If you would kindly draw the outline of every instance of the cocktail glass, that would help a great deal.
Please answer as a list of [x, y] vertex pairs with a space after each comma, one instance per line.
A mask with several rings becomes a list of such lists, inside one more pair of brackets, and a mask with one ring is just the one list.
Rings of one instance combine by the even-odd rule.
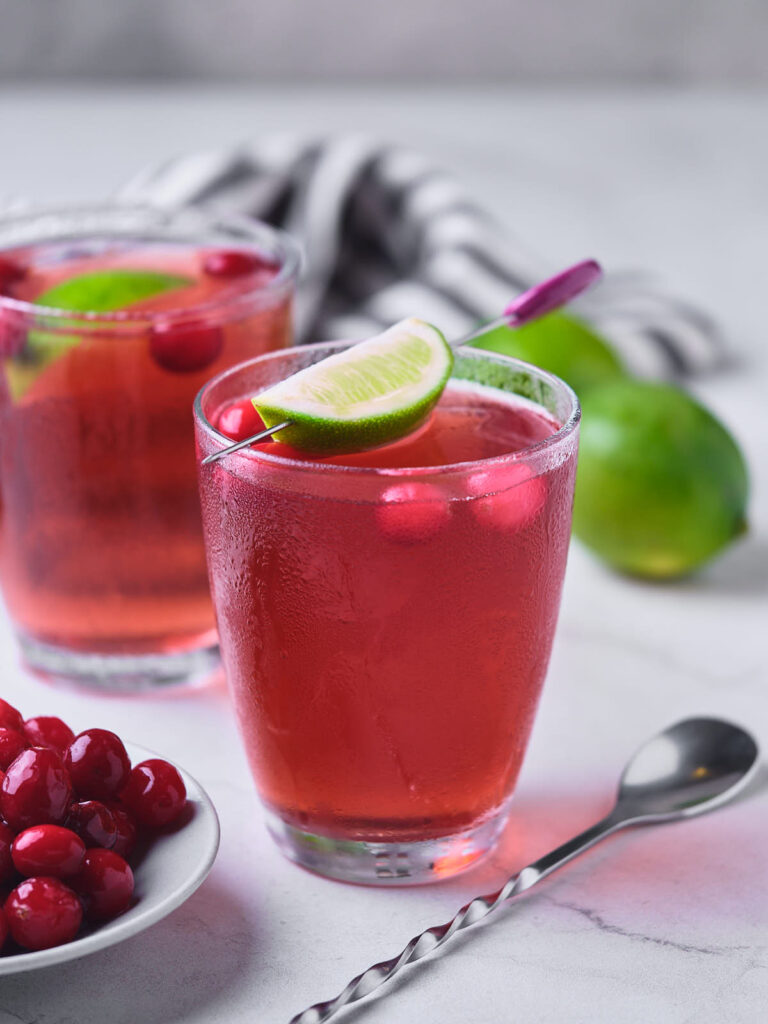
[[[472, 864], [493, 847], [504, 825], [536, 711], [553, 639], [569, 541], [580, 410], [574, 392], [555, 377], [522, 362], [465, 347], [431, 422], [410, 440], [360, 455], [317, 460], [272, 442], [199, 467], [206, 549], [224, 663], [251, 767], [274, 839], [289, 858], [326, 876], [362, 883], [412, 883], [445, 877]], [[194, 405], [199, 459], [230, 443], [215, 427], [222, 410], [345, 346], [324, 344], [268, 355], [225, 372], [203, 388]]]
[[[244, 359], [291, 344], [291, 303], [298, 261], [297, 249], [288, 237], [257, 222], [190, 210], [173, 211], [115, 205], [45, 211], [0, 221], [0, 578], [4, 597], [26, 660], [32, 668], [54, 676], [111, 689], [131, 689], [200, 681], [218, 664], [214, 618], [207, 581], [197, 489], [191, 404], [195, 394], [208, 377]], [[106, 270], [132, 273], [145, 270], [178, 276], [185, 284], [116, 310], [89, 311], [42, 308], [31, 300], [71, 277]], [[212, 274], [203, 268], [207, 257], [224, 252], [249, 253], [254, 269], [239, 274], [235, 259]]]

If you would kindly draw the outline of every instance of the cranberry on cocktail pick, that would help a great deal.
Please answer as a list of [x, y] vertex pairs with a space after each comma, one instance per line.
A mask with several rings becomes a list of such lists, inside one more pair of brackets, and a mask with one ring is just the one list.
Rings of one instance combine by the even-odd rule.
[[60, 824], [66, 816], [72, 793], [70, 777], [59, 755], [54, 751], [43, 748], [29, 748], [21, 752], [8, 768], [0, 788], [0, 812], [9, 825], [17, 831], [39, 824]]
[[15, 839], [12, 846], [12, 860], [17, 871], [25, 877], [32, 877], [42, 875], [59, 878], [64, 878], [75, 875], [82, 868], [86, 847], [82, 839], [68, 828], [51, 824], [34, 826], [20, 833]]
[[140, 763], [132, 769], [128, 782], [119, 797], [133, 815], [139, 824], [149, 828], [159, 828], [171, 823], [179, 817], [186, 803], [186, 788], [180, 775], [174, 766], [161, 759], [153, 758]]
[[38, 716], [28, 719], [24, 724], [24, 733], [30, 746], [46, 747], [55, 750], [63, 756], [75, 737], [74, 733], [60, 718], [53, 716]]
[[118, 854], [111, 850], [91, 849], [86, 852], [82, 869], [74, 879], [72, 884], [85, 903], [87, 917], [94, 921], [111, 919], [126, 910], [131, 904], [134, 888], [133, 874], [127, 862]]
[[264, 429], [265, 425], [250, 399], [243, 399], [232, 404], [223, 410], [218, 419], [217, 429], [228, 437], [235, 441], [239, 441], [252, 436]]
[[193, 373], [205, 369], [215, 362], [222, 350], [224, 341], [223, 333], [220, 328], [199, 323], [180, 324], [170, 321], [158, 323], [152, 327], [150, 335], [150, 353], [155, 362], [164, 369], [176, 373]]
[[80, 900], [74, 891], [57, 878], [42, 876], [23, 880], [10, 894], [6, 900], [3, 909], [12, 937], [17, 944], [29, 950], [43, 950], [74, 940], [81, 925], [83, 913]]
[[256, 253], [242, 250], [221, 250], [209, 254], [204, 260], [203, 269], [208, 276], [223, 278], [233, 278], [264, 271], [275, 273], [279, 268], [277, 263]]
[[68, 748], [65, 757], [65, 763], [70, 774], [73, 786], [79, 797], [86, 799], [105, 800], [117, 794], [127, 782], [130, 772], [130, 761], [122, 741], [114, 732], [102, 729], [88, 729], [76, 736]]

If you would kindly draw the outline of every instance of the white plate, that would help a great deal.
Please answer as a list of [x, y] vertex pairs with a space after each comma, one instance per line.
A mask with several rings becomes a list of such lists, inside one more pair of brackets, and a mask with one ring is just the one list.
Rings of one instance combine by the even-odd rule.
[[[220, 830], [217, 815], [212, 802], [200, 785], [181, 766], [176, 765], [183, 778], [191, 811], [188, 821], [177, 831], [160, 835], [134, 870], [136, 904], [117, 918], [97, 927], [72, 942], [46, 950], [4, 956], [0, 955], [0, 975], [12, 974], [49, 966], [85, 956], [120, 942], [144, 930], [166, 916], [188, 899], [208, 875], [217, 854]], [[135, 745], [125, 743], [132, 765], [151, 757], [161, 756]]]

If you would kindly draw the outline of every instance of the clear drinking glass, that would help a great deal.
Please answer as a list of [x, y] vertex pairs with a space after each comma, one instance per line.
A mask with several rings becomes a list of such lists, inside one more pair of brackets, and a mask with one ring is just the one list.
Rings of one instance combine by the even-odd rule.
[[[580, 411], [575, 394], [562, 381], [525, 363], [470, 348], [460, 350], [452, 377], [430, 424], [416, 438], [361, 456], [315, 460], [272, 442], [199, 468], [206, 548], [223, 658], [248, 756], [273, 837], [287, 857], [326, 876], [358, 882], [403, 884], [440, 878], [467, 867], [492, 848], [504, 825], [544, 680], [555, 627], [569, 539]], [[225, 372], [203, 388], [194, 404], [199, 460], [229, 443], [215, 427], [222, 409], [345, 347], [337, 342], [271, 354]], [[480, 445], [497, 455], [441, 465], [441, 460]], [[521, 447], [507, 440], [509, 431], [529, 440]]]
[[[4, 598], [28, 664], [41, 672], [101, 687], [131, 689], [194, 681], [205, 677], [217, 662], [215, 623], [207, 582], [197, 489], [191, 404], [204, 380], [243, 359], [291, 344], [291, 303], [298, 263], [297, 248], [287, 236], [257, 222], [193, 210], [174, 211], [113, 205], [41, 211], [0, 221], [0, 577]], [[72, 280], [79, 279], [80, 301], [72, 300]], [[32, 300], [50, 295], [44, 307]], [[45, 308], [60, 301], [68, 308]]]

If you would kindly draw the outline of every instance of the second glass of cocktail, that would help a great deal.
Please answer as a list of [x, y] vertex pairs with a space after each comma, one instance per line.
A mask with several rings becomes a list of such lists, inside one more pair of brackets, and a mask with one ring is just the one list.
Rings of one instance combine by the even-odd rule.
[[229, 366], [292, 342], [291, 303], [299, 257], [291, 239], [257, 222], [193, 210], [165, 210], [116, 204], [41, 211], [4, 219], [0, 224], [0, 576], [5, 600], [28, 664], [41, 672], [110, 689], [141, 689], [202, 680], [217, 663], [215, 624], [208, 588], [197, 488], [191, 404], [203, 381]]
[[[426, 425], [400, 441], [363, 453], [316, 458], [271, 441], [200, 468], [204, 529], [222, 652], [244, 741], [272, 834], [288, 857], [326, 876], [364, 883], [409, 883], [441, 878], [467, 867], [492, 848], [503, 827], [531, 729], [553, 639], [568, 548], [580, 409], [572, 391], [559, 380], [527, 364], [465, 347], [460, 351], [446, 389]], [[249, 397], [346, 346], [331, 343], [265, 356], [220, 375], [203, 389], [195, 403], [199, 458], [224, 448], [230, 439], [217, 428]]]

